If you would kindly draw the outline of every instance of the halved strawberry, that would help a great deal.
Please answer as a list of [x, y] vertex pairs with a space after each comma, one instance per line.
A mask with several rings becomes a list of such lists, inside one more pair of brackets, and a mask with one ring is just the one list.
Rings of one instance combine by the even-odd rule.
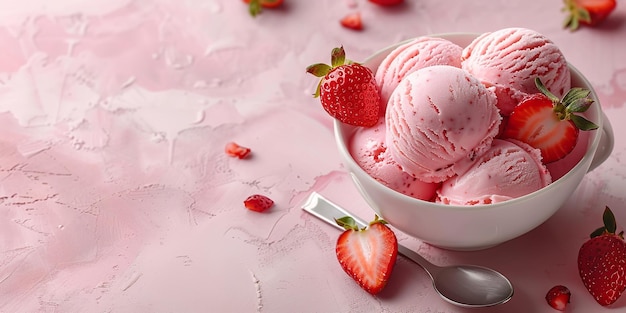
[[262, 212], [270, 208], [274, 205], [274, 201], [272, 200], [268, 197], [263, 195], [255, 194], [250, 196], [244, 200], [244, 206], [248, 209], [252, 211], [258, 212]]
[[404, 2], [404, 0], [370, 0], [368, 1], [382, 6], [391, 6], [399, 4]]
[[250, 148], [244, 147], [234, 142], [230, 142], [226, 144], [225, 148], [225, 152], [227, 155], [241, 159], [245, 158], [250, 154], [251, 150]]
[[616, 0], [564, 0], [565, 7], [561, 10], [567, 12], [568, 15], [565, 20], [563, 25], [573, 31], [577, 29], [582, 24], [593, 26], [606, 19], [606, 17], [616, 8]]
[[390, 228], [386, 226], [386, 222], [376, 216], [374, 220], [366, 228], [360, 229], [352, 218], [348, 217], [344, 217], [336, 220], [338, 224], [346, 229], [338, 239], [336, 247], [336, 254], [339, 262], [346, 273], [350, 276], [365, 290], [371, 294], [377, 294], [384, 288], [394, 267], [397, 257], [398, 246], [396, 237], [394, 233]]
[[362, 30], [363, 26], [361, 16], [359, 12], [352, 12], [354, 13], [350, 13], [345, 16], [340, 20], [340, 24], [344, 27], [355, 30]]
[[562, 285], [558, 285], [551, 288], [546, 295], [546, 300], [551, 307], [559, 311], [564, 311], [568, 303], [570, 302], [571, 294], [570, 290], [566, 287]]
[[262, 8], [275, 8], [281, 5], [284, 1], [285, 0], [243, 0], [244, 2], [249, 4], [249, 13], [253, 16], [255, 16], [262, 12]]
[[549, 163], [563, 158], [573, 150], [576, 144], [579, 130], [593, 130], [599, 127], [582, 116], [574, 114], [585, 112], [594, 101], [588, 97], [591, 91], [580, 88], [572, 88], [561, 100], [548, 91], [539, 78], [535, 78], [535, 82], [541, 93], [528, 96], [515, 107], [508, 120], [503, 132], [503, 137], [520, 140], [540, 150], [544, 163]]
[[584, 285], [597, 302], [603, 306], [609, 305], [615, 302], [622, 294], [626, 288], [626, 243], [623, 237], [623, 231], [616, 234], [617, 227], [614, 215], [610, 209], [606, 207], [603, 214], [603, 218], [604, 226], [597, 229], [590, 235], [590, 239], [581, 246], [578, 256], [578, 265], [579, 273]]
[[333, 117], [344, 123], [359, 126], [374, 126], [382, 113], [380, 93], [371, 70], [357, 63], [347, 62], [343, 47], [332, 49], [331, 56], [331, 65], [319, 63], [308, 66], [306, 71], [321, 79], [317, 87], [314, 97], [319, 97], [323, 108]]

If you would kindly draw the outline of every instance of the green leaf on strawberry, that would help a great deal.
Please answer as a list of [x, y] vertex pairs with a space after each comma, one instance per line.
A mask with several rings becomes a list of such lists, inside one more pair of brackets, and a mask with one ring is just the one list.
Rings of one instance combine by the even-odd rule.
[[[615, 234], [617, 227], [615, 217], [609, 207], [605, 207], [603, 214], [603, 226], [598, 228], [590, 234], [590, 238], [597, 237], [604, 234]], [[623, 238], [623, 232], [618, 235]]]
[[331, 64], [333, 68], [343, 65], [346, 61], [346, 57], [345, 50], [341, 47], [336, 47], [338, 48], [333, 48], [331, 52]]
[[574, 113], [582, 113], [586, 111], [595, 100], [588, 98], [590, 91], [582, 88], [577, 87], [570, 89], [562, 99], [560, 99], [550, 92], [541, 81], [539, 77], [535, 77], [535, 83], [540, 92], [547, 96], [553, 103], [555, 112], [560, 120], [572, 120], [580, 130], [590, 130], [597, 129], [598, 126], [579, 115], [575, 115]]
[[344, 216], [344, 217], [337, 219], [335, 219], [335, 222], [346, 230], [359, 230], [359, 228], [356, 222], [352, 217], [348, 216]]

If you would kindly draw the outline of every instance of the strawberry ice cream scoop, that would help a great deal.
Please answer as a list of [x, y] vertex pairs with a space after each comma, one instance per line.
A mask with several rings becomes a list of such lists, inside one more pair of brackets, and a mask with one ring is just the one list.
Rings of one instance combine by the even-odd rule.
[[524, 28], [506, 28], [497, 31], [483, 34], [478, 37], [462, 51], [462, 68], [468, 71], [488, 86], [493, 88], [498, 97], [498, 106], [504, 115], [508, 115], [516, 104], [527, 94], [537, 93], [538, 91], [534, 83], [534, 78], [539, 77], [550, 91], [561, 98], [571, 87], [571, 76], [565, 57], [556, 45], [545, 36], [535, 31]]
[[412, 40], [399, 46], [386, 56], [378, 68], [375, 77], [380, 90], [383, 103], [387, 103], [390, 96], [393, 91], [404, 77], [417, 70], [428, 66], [437, 65], [449, 65], [457, 67], [461, 67], [461, 58], [462, 48], [458, 45], [451, 42], [445, 39], [440, 38], [423, 36]]
[[358, 128], [350, 140], [348, 148], [352, 156], [356, 162], [364, 171], [387, 187], [411, 197], [423, 200], [430, 201], [434, 200], [435, 192], [440, 184], [429, 183], [423, 182], [403, 171], [399, 165], [392, 158], [385, 144], [385, 129], [384, 118], [382, 118], [376, 126], [367, 128]]
[[386, 121], [387, 127], [386, 142], [391, 155], [404, 171], [425, 182], [440, 182], [460, 172], [465, 165], [488, 149], [493, 139], [497, 135], [501, 118], [498, 112], [495, 95], [486, 89], [484, 85], [465, 70], [451, 66], [437, 65], [421, 69], [408, 75], [395, 90], [390, 98], [386, 112]]
[[520, 141], [495, 139], [489, 150], [477, 159], [467, 171], [444, 182], [438, 191], [436, 202], [455, 205], [466, 205], [489, 204], [505, 201], [534, 192], [550, 184], [552, 180], [549, 172], [541, 161], [541, 155], [539, 151]]

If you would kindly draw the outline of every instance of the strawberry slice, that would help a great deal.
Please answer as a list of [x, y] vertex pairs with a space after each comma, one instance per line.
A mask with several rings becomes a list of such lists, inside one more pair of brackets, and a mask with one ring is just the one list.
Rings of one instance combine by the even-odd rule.
[[251, 150], [251, 149], [240, 145], [234, 142], [230, 142], [226, 144], [225, 148], [225, 152], [228, 156], [235, 157], [241, 159], [245, 158], [250, 154]]
[[306, 72], [321, 78], [313, 97], [319, 97], [322, 106], [328, 114], [342, 122], [350, 125], [370, 127], [375, 125], [383, 113], [380, 93], [375, 80], [373, 72], [368, 68], [357, 63], [347, 61], [344, 47], [333, 48], [331, 55], [331, 65], [319, 63], [308, 66]]
[[616, 0], [565, 0], [565, 6], [562, 11], [564, 11], [568, 14], [563, 24], [564, 27], [568, 28], [572, 31], [578, 29], [581, 24], [592, 26], [596, 25], [607, 18], [610, 13], [616, 8]]
[[366, 228], [360, 229], [352, 218], [348, 217], [344, 217], [336, 220], [338, 224], [346, 229], [338, 239], [336, 247], [336, 254], [339, 262], [346, 273], [350, 276], [366, 291], [374, 295], [380, 292], [385, 286], [389, 278], [395, 264], [397, 257], [398, 246], [396, 237], [394, 233], [390, 228], [386, 226], [386, 222], [376, 216], [374, 220]]
[[252, 211], [258, 212], [262, 212], [270, 208], [274, 205], [274, 201], [263, 195], [255, 194], [250, 196], [244, 200], [244, 206], [248, 209]]
[[546, 300], [551, 307], [559, 311], [564, 311], [566, 308], [568, 303], [570, 302], [571, 294], [570, 290], [566, 287], [562, 285], [558, 285], [551, 288], [546, 295]]
[[606, 207], [603, 214], [604, 226], [599, 228], [592, 233], [589, 240], [584, 243], [579, 250], [578, 259], [578, 265], [579, 273], [584, 285], [589, 292], [600, 305], [605, 306], [609, 305], [617, 301], [626, 288], [626, 243], [623, 238], [623, 231], [616, 235], [616, 224], [615, 217], [610, 209]]
[[563, 158], [573, 150], [577, 141], [579, 130], [589, 131], [599, 127], [576, 113], [585, 112], [594, 101], [588, 97], [591, 91], [580, 88], [572, 88], [562, 99], [558, 98], [545, 87], [539, 78], [535, 78], [535, 82], [541, 93], [530, 95], [519, 103], [513, 110], [503, 131], [503, 137], [515, 139], [524, 142], [541, 151], [542, 158], [544, 163], [549, 163]]
[[363, 26], [361, 16], [359, 12], [352, 12], [354, 13], [350, 13], [344, 17], [340, 20], [340, 23], [343, 27], [355, 30], [362, 30]]

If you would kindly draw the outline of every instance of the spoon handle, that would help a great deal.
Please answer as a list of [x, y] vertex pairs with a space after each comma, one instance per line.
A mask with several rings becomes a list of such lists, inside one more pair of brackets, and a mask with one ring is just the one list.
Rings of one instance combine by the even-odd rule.
[[[334, 226], [340, 230], [344, 229], [336, 223], [334, 220], [345, 216], [351, 216], [360, 227], [364, 227], [369, 224], [342, 208], [326, 199], [321, 195], [313, 191], [302, 207], [307, 212], [327, 223]], [[434, 274], [440, 267], [434, 265], [417, 253], [398, 243], [398, 253], [409, 259], [420, 266], [425, 269], [432, 279]]]

